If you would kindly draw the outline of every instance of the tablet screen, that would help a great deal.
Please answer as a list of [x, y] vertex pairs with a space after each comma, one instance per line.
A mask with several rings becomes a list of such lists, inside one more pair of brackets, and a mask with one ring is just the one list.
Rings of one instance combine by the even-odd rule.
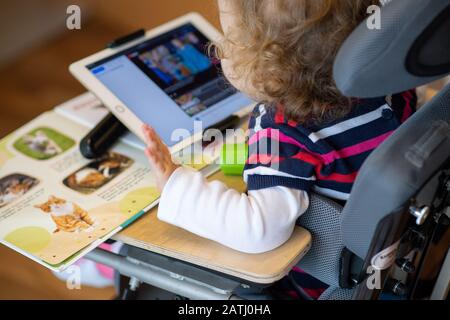
[[141, 120], [152, 125], [161, 136], [166, 144], [170, 146], [178, 142], [172, 135], [173, 131], [178, 128], [186, 129], [194, 133], [193, 120], [202, 121], [203, 129], [225, 118], [251, 102], [247, 97], [237, 92], [224, 78], [221, 74], [220, 62], [216, 59], [210, 59], [207, 53], [208, 39], [193, 25], [189, 23], [176, 29], [141, 43], [86, 67], [135, 114]]

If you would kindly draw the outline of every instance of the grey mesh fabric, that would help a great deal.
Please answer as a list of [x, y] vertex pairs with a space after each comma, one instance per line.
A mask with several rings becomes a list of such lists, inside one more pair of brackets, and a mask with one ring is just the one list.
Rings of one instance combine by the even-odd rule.
[[343, 248], [343, 242], [341, 232], [341, 215], [342, 207], [331, 200], [315, 194], [311, 194], [310, 199], [310, 205], [308, 209], [299, 219], [296, 223], [309, 230], [312, 235], [312, 244], [311, 248], [308, 252], [300, 261], [297, 266], [316, 278], [329, 285], [334, 286], [339, 286], [339, 260], [341, 252]]
[[381, 30], [370, 30], [366, 23], [362, 23], [349, 37], [342, 46], [335, 61], [333, 73], [337, 86], [345, 96], [354, 97], [377, 97], [404, 91], [443, 77], [443, 75], [436, 77], [415, 77], [406, 70], [406, 58], [411, 47], [417, 38], [436, 16], [445, 8], [450, 5], [450, 0], [395, 0], [381, 9]]
[[327, 289], [327, 290], [323, 292], [321, 296], [320, 295], [319, 300], [351, 300], [354, 290], [352, 289], [343, 289], [338, 287], [334, 287], [332, 286], [328, 288]]
[[424, 106], [393, 133], [383, 144], [373, 151], [363, 165], [354, 184], [351, 195], [342, 212], [342, 235], [345, 246], [360, 257], [365, 258], [378, 223], [384, 217], [401, 206], [420, 189], [423, 184], [450, 158], [450, 85], [444, 89], [431, 101]]

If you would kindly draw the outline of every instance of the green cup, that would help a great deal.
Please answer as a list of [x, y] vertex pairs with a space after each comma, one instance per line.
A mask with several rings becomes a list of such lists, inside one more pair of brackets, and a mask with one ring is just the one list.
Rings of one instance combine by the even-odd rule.
[[248, 154], [248, 148], [246, 143], [235, 143], [233, 144], [224, 144], [222, 148], [220, 160], [220, 167], [222, 172], [226, 175], [233, 175], [238, 176], [243, 174], [245, 164], [247, 160]]

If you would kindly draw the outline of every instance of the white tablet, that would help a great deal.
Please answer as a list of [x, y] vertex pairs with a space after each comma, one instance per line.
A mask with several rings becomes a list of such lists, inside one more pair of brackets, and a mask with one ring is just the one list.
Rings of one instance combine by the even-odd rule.
[[[71, 72], [85, 87], [96, 95], [111, 111], [119, 119], [134, 133], [143, 140], [141, 125], [146, 122], [153, 127], [169, 147], [174, 152], [201, 138], [203, 130], [242, 110], [249, 110], [253, 102], [226, 82], [221, 72], [220, 62], [216, 59], [210, 59], [207, 54], [208, 43], [219, 38], [221, 34], [202, 17], [196, 13], [190, 13], [147, 32], [145, 36], [113, 49], [108, 48], [72, 64], [69, 68]], [[189, 137], [181, 133], [189, 131]]]

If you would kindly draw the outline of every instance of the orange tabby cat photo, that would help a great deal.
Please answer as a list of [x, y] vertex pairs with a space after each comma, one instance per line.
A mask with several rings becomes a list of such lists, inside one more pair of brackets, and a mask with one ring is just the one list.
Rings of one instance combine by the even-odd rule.
[[40, 209], [44, 212], [50, 214], [53, 221], [55, 222], [56, 226], [54, 233], [61, 231], [70, 232], [78, 232], [84, 229], [89, 229], [94, 227], [94, 220], [90, 218], [88, 212], [86, 211], [76, 204], [57, 197], [51, 195], [46, 202], [33, 207]]
[[0, 178], [0, 208], [1, 208], [13, 202], [24, 195], [34, 187], [39, 184], [39, 180], [29, 176], [23, 174], [15, 173], [2, 178]]
[[108, 183], [132, 165], [134, 161], [126, 156], [113, 152], [107, 152], [105, 155], [89, 163], [73, 173], [63, 180], [63, 184], [70, 188], [83, 194], [91, 194]]

